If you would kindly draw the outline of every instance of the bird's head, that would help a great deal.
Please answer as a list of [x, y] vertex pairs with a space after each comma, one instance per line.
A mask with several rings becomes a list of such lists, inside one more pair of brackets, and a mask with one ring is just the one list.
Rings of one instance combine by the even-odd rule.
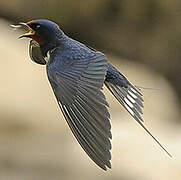
[[48, 20], [39, 19], [37, 20], [33, 20], [29, 21], [26, 23], [18, 23], [21, 25], [27, 28], [28, 28], [29, 32], [26, 33], [20, 36], [20, 38], [27, 37], [25, 38], [30, 38], [36, 41], [40, 46], [45, 44], [52, 43], [56, 43], [57, 39], [62, 35], [64, 34], [56, 23], [53, 22]]

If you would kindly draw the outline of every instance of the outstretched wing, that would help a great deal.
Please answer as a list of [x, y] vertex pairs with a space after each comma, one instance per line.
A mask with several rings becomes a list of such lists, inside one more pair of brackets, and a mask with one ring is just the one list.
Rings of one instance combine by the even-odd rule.
[[39, 64], [44, 65], [46, 64], [46, 62], [41, 52], [39, 44], [35, 41], [33, 40], [31, 40], [29, 46], [29, 53], [31, 60]]
[[63, 68], [62, 64], [58, 67], [56, 60], [47, 66], [47, 70], [48, 76], [50, 82], [59, 105], [69, 126], [79, 143], [92, 160], [99, 166], [106, 171], [106, 166], [111, 168], [111, 162], [110, 164], [111, 155], [110, 153], [111, 145], [110, 141], [111, 137], [111, 133], [110, 131], [111, 127], [109, 119], [110, 115], [107, 109], [108, 104], [102, 91], [102, 87], [107, 69], [107, 61], [103, 55], [99, 54], [89, 60], [74, 60], [73, 62], [66, 64]]

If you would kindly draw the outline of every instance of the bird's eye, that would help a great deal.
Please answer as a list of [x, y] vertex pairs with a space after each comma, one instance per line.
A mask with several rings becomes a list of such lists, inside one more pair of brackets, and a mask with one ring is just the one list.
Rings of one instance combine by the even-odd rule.
[[39, 28], [40, 28], [40, 25], [38, 24], [34, 27]]
[[40, 28], [40, 24], [33, 23], [28, 25], [35, 30], [38, 30], [36, 29]]

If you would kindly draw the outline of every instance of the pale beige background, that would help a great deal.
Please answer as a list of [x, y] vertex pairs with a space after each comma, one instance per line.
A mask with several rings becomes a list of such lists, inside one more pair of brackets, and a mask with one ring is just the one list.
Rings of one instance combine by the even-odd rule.
[[[16, 38], [23, 32], [13, 30], [9, 27], [9, 23], [1, 19], [0, 24], [1, 31], [0, 36], [0, 80], [1, 84], [0, 93], [0, 179], [5, 180], [54, 180], [61, 179], [70, 180], [74, 179], [81, 180], [103, 179], [108, 180], [177, 180], [181, 180], [181, 126], [175, 123], [180, 119], [181, 115], [176, 96], [171, 86], [161, 75], [151, 71], [146, 67], [140, 64], [129, 63], [125, 60], [119, 60], [120, 64], [115, 63], [119, 69], [133, 82], [138, 85], [146, 87], [156, 87], [160, 90], [143, 90], [145, 103], [144, 112], [144, 116], [145, 124], [151, 131], [162, 143], [168, 150], [173, 155], [172, 159], [167, 156], [142, 129], [114, 99], [106, 90], [105, 92], [110, 105], [113, 138], [112, 142], [113, 146], [112, 151], [112, 170], [105, 172], [96, 166], [87, 156], [80, 147], [71, 133], [58, 107], [46, 76], [46, 71], [44, 66], [37, 65], [29, 60], [28, 47], [29, 40], [20, 40]], [[110, 55], [107, 55], [113, 64], [117, 60]]]

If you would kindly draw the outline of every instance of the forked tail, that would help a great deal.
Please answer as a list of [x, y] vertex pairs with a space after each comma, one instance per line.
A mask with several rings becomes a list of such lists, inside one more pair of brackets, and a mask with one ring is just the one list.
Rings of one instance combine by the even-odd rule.
[[143, 121], [141, 116], [142, 112], [143, 104], [143, 100], [142, 95], [139, 88], [136, 87], [130, 83], [129, 83], [128, 87], [121, 87], [117, 85], [110, 82], [105, 82], [105, 84], [106, 86], [119, 102], [129, 113], [142, 127], [155, 141], [167, 154], [168, 156], [172, 157], [172, 156], [161, 144], [142, 123]]

